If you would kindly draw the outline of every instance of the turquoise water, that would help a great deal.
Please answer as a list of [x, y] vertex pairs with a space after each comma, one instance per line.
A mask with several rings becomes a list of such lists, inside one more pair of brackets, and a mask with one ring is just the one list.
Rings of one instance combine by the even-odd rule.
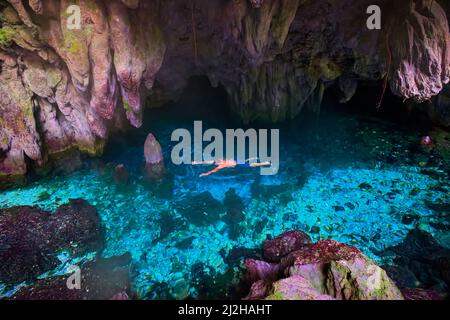
[[[101, 254], [106, 257], [131, 252], [134, 291], [143, 299], [200, 297], [217, 294], [217, 285], [239, 281], [240, 264], [231, 258], [235, 248], [257, 249], [268, 236], [275, 236], [287, 230], [298, 229], [306, 231], [314, 240], [329, 238], [358, 246], [363, 252], [380, 263], [385, 263], [379, 253], [385, 248], [399, 243], [411, 228], [418, 227], [431, 233], [445, 246], [450, 246], [449, 232], [433, 228], [440, 218], [427, 206], [427, 202], [448, 201], [450, 186], [447, 178], [441, 179], [429, 174], [430, 170], [439, 174], [444, 160], [437, 155], [420, 149], [421, 133], [390, 123], [366, 117], [326, 111], [319, 116], [311, 116], [280, 125], [280, 169], [278, 175], [261, 177], [258, 169], [246, 168], [227, 169], [208, 177], [198, 177], [206, 168], [170, 164], [170, 153], [174, 143], [170, 141], [171, 131], [177, 128], [192, 128], [194, 120], [206, 120], [203, 127], [232, 128], [237, 125], [221, 112], [199, 110], [198, 114], [189, 114], [183, 106], [171, 110], [150, 112], [146, 117], [146, 127], [112, 139], [103, 157], [99, 159], [85, 159], [83, 168], [66, 175], [51, 175], [23, 187], [0, 192], [0, 206], [36, 205], [51, 211], [72, 198], [83, 198], [96, 206], [106, 229], [106, 248]], [[142, 175], [144, 141], [148, 132], [152, 132], [162, 144], [170, 179], [159, 186], [148, 186]], [[116, 164], [124, 164], [130, 172], [130, 182], [126, 187], [114, 184], [113, 171]], [[402, 216], [413, 213], [421, 219], [410, 225], [402, 223]], [[240, 208], [243, 214], [231, 218], [226, 214], [229, 204]], [[60, 271], [73, 262], [70, 257], [62, 255]], [[204, 280], [200, 285], [198, 276]]]

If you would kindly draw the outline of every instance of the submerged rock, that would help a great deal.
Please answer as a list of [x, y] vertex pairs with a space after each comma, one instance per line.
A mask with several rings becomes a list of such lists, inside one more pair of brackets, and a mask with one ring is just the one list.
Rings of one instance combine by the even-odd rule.
[[229, 235], [230, 239], [235, 239], [241, 234], [242, 230], [240, 223], [245, 220], [244, 210], [245, 206], [242, 200], [236, 193], [236, 189], [230, 188], [225, 194], [224, 204], [226, 208], [226, 214], [224, 220], [229, 226]]
[[[450, 286], [450, 249], [442, 247], [431, 235], [424, 231], [417, 229], [410, 231], [404, 240], [398, 245], [385, 249], [383, 254], [387, 256], [396, 256], [393, 260], [394, 264], [407, 270], [415, 276], [418, 282], [416, 286], [421, 288], [440, 292], [441, 294], [448, 295]], [[392, 274], [395, 281], [395, 273]], [[397, 282], [402, 283], [401, 278]]]
[[151, 180], [159, 180], [163, 178], [165, 174], [165, 169], [163, 156], [161, 146], [154, 136], [151, 132], [147, 137], [144, 147], [146, 177]]
[[96, 209], [83, 200], [70, 200], [69, 204], [61, 206], [53, 215], [36, 207], [23, 206], [6, 209], [0, 209], [0, 261], [0, 282], [8, 284], [14, 284], [35, 279], [39, 275], [57, 266], [58, 260], [56, 256], [59, 250], [67, 250], [73, 255], [79, 255], [91, 251], [100, 250], [103, 246], [103, 228]]
[[210, 192], [204, 192], [187, 198], [176, 205], [176, 209], [191, 223], [198, 226], [202, 226], [211, 224], [221, 219], [220, 215], [225, 212], [224, 206], [216, 199], [212, 196]]
[[311, 242], [310, 236], [301, 231], [288, 231], [274, 238], [275, 239], [267, 240], [264, 244], [264, 257], [270, 261], [276, 262], [281, 260], [282, 258], [290, 253], [299, 249], [305, 244]]
[[98, 258], [93, 261], [85, 263], [80, 269], [81, 289], [69, 289], [66, 283], [71, 274], [39, 280], [34, 284], [23, 288], [13, 295], [12, 299], [17, 300], [105, 300], [109, 299], [114, 300], [128, 300], [131, 295], [130, 273], [129, 266], [131, 259], [131, 255], [128, 253], [118, 257], [104, 258]]
[[129, 179], [129, 174], [127, 168], [122, 164], [120, 164], [116, 166], [114, 170], [114, 180], [116, 184], [121, 185], [127, 184]]
[[407, 300], [443, 300], [443, 299], [442, 295], [434, 291], [424, 289], [416, 288], [414, 289], [406, 289], [402, 290], [402, 293], [406, 301]]

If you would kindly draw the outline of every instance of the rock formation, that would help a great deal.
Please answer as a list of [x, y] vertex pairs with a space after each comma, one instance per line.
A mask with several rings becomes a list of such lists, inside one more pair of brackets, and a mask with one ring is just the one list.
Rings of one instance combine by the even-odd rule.
[[[326, 87], [334, 86], [340, 90], [342, 103], [351, 99], [360, 81], [386, 80], [394, 94], [416, 102], [429, 100], [440, 92], [450, 76], [450, 44], [448, 22], [445, 12], [436, 1], [421, 0], [377, 1], [382, 11], [382, 30], [370, 30], [366, 27], [368, 0], [345, 0], [341, 1], [315, 0], [212, 1], [208, 0], [93, 1], [81, 0], [77, 2], [80, 10], [80, 29], [70, 27], [73, 12], [66, 10], [74, 3], [69, 0], [0, 0], [0, 180], [7, 181], [23, 175], [32, 167], [41, 167], [72, 149], [92, 155], [99, 155], [109, 134], [116, 129], [142, 125], [142, 106], [154, 107], [177, 98], [192, 75], [206, 75], [213, 86], [222, 85], [227, 91], [232, 109], [246, 121], [260, 118], [277, 121], [296, 116], [305, 108], [318, 111]], [[439, 119], [446, 105], [445, 98], [438, 98], [435, 116]]]
[[[264, 256], [270, 256], [272, 251], [274, 241], [278, 243], [279, 251], [287, 254], [277, 263], [270, 263], [250, 259], [246, 260], [247, 279], [252, 285], [247, 299], [292, 300], [403, 300], [403, 296], [393, 281], [387, 276], [386, 272], [365, 256], [355, 247], [330, 240], [323, 240], [312, 244], [307, 241], [298, 242], [298, 239], [309, 240], [307, 235], [299, 231], [291, 231], [281, 235], [273, 240], [269, 240], [270, 245], [264, 244]], [[293, 242], [299, 245], [292, 246]]]
[[69, 204], [61, 206], [53, 215], [36, 207], [15, 207], [7, 209], [0, 209], [0, 261], [0, 282], [7, 284], [17, 284], [23, 281], [35, 280], [37, 276], [56, 267], [59, 262], [57, 258], [58, 251], [65, 250], [76, 256], [92, 251], [100, 250], [103, 246], [103, 229], [96, 209], [83, 200], [71, 200]]
[[131, 262], [131, 255], [127, 253], [121, 256], [108, 258], [96, 258], [95, 260], [84, 263], [80, 268], [80, 290], [74, 290], [68, 289], [67, 284], [68, 275], [58, 276], [39, 280], [31, 286], [23, 287], [10, 298], [14, 300], [114, 300], [129, 300], [131, 293], [130, 274], [129, 265]]
[[165, 169], [163, 155], [161, 146], [154, 136], [150, 133], [147, 137], [144, 146], [145, 165], [146, 177], [151, 180], [158, 180], [164, 177]]

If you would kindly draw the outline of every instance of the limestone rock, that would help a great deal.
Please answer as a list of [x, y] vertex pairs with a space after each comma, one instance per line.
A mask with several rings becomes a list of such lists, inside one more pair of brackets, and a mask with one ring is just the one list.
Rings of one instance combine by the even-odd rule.
[[164, 160], [163, 157], [162, 150], [161, 146], [154, 136], [151, 132], [147, 137], [144, 147], [145, 165], [146, 174], [148, 178], [152, 180], [156, 180], [160, 179], [164, 176], [165, 172]]
[[[246, 260], [247, 278], [253, 285], [247, 299], [260, 299], [264, 296], [267, 299], [300, 300], [403, 300], [403, 296], [393, 281], [387, 276], [386, 272], [365, 256], [355, 247], [330, 240], [322, 240], [316, 243], [302, 242], [297, 243], [294, 250], [286, 256], [278, 263], [271, 263], [249, 259]], [[286, 237], [286, 233], [274, 239], [280, 240]], [[302, 241], [306, 240], [303, 234], [299, 234]]]

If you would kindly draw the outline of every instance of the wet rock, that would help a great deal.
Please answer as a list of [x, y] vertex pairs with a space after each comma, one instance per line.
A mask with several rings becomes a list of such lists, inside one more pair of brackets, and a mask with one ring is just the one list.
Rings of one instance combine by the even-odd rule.
[[242, 230], [240, 223], [245, 220], [245, 216], [243, 212], [245, 208], [244, 204], [242, 200], [236, 193], [235, 189], [231, 188], [225, 194], [224, 204], [226, 208], [226, 214], [224, 220], [229, 226], [229, 235], [230, 239], [235, 239], [241, 234]]
[[57, 266], [58, 262], [56, 255], [59, 250], [67, 250], [73, 255], [79, 255], [91, 251], [100, 250], [103, 246], [103, 229], [100, 218], [95, 208], [83, 200], [70, 200], [69, 204], [59, 207], [55, 213], [51, 214], [38, 208], [25, 206], [0, 210], [0, 256], [2, 263], [0, 267], [0, 282], [11, 284], [33, 280], [39, 275]]
[[360, 189], [365, 190], [371, 190], [372, 188], [372, 186], [368, 183], [361, 183], [359, 186]]
[[249, 283], [253, 283], [259, 280], [262, 280], [270, 283], [271, 282], [278, 278], [280, 272], [280, 268], [278, 264], [270, 263], [264, 261], [251, 259], [246, 259], [245, 261], [246, 275], [246, 279]]
[[251, 286], [249, 294], [245, 297], [244, 296], [243, 300], [256, 300], [265, 299], [265, 298], [268, 294], [269, 290], [272, 286], [270, 284], [262, 280], [257, 280], [259, 281], [254, 282]]
[[382, 266], [388, 275], [395, 283], [400, 289], [409, 288], [415, 288], [420, 287], [421, 283], [416, 277], [413, 272], [412, 272], [407, 268], [400, 266]]
[[319, 226], [313, 226], [311, 227], [309, 232], [312, 234], [319, 234], [321, 230]]
[[175, 244], [175, 247], [181, 250], [185, 250], [190, 248], [192, 245], [193, 240], [195, 240], [195, 237], [189, 237], [180, 241]]
[[198, 226], [207, 225], [211, 224], [221, 219], [220, 215], [225, 212], [224, 206], [208, 192], [205, 192], [192, 196], [182, 201], [176, 205], [176, 209], [191, 223]]
[[311, 241], [310, 237], [302, 231], [288, 231], [270, 240], [265, 241], [263, 248], [264, 252], [264, 257], [269, 261], [278, 262], [285, 256], [294, 251], [298, 250], [306, 243], [310, 243]]
[[244, 258], [249, 258], [255, 260], [261, 260], [262, 258], [262, 250], [242, 247], [236, 247], [232, 249], [231, 249], [228, 254], [225, 251], [221, 251], [221, 255], [225, 262], [230, 266], [237, 266], [241, 264], [242, 260], [244, 260]]
[[160, 227], [160, 233], [159, 237], [156, 241], [164, 240], [164, 239], [172, 233], [176, 231], [182, 230], [186, 228], [186, 223], [182, 218], [178, 217], [172, 213], [167, 211], [163, 211], [165, 212], [161, 212], [160, 217], [157, 221]]
[[150, 180], [159, 180], [163, 178], [165, 174], [165, 169], [163, 156], [161, 146], [154, 136], [151, 132], [147, 137], [144, 145], [145, 165], [146, 177]]
[[450, 286], [450, 250], [441, 246], [430, 234], [421, 230], [415, 229], [410, 231], [404, 240], [400, 244], [386, 249], [382, 254], [389, 256], [395, 255], [394, 264], [409, 271], [416, 277], [420, 284], [420, 288], [425, 289], [429, 289], [440, 292], [442, 294], [447, 294]]
[[121, 256], [108, 258], [98, 258], [93, 261], [84, 264], [80, 266], [81, 286], [81, 290], [70, 290], [67, 286], [67, 281], [71, 274], [43, 279], [38, 280], [35, 284], [23, 288], [13, 295], [12, 299], [17, 300], [105, 300], [109, 299], [114, 300], [128, 300], [131, 295], [130, 276], [129, 265], [131, 261], [131, 255], [127, 253]]
[[415, 289], [404, 289], [401, 291], [406, 301], [407, 300], [443, 300], [443, 296], [435, 291], [417, 288], [413, 288]]
[[248, 291], [248, 287], [240, 280], [241, 274], [233, 270], [233, 268], [229, 268], [225, 273], [218, 272], [210, 266], [207, 266], [201, 263], [197, 263], [192, 266], [191, 273], [191, 284], [197, 292], [196, 299], [236, 299], [243, 296]]
[[418, 215], [414, 214], [406, 214], [402, 216], [402, 223], [408, 225], [412, 224], [412, 223], [416, 222], [421, 218]]
[[288, 254], [277, 264], [273, 264], [262, 261], [246, 260], [247, 279], [254, 282], [264, 280], [264, 285], [260, 282], [256, 284], [249, 297], [255, 296], [259, 299], [267, 283], [271, 283], [270, 289], [266, 289], [267, 299], [334, 300], [402, 300], [403, 296], [392, 280], [387, 276], [386, 272], [365, 256], [355, 247], [330, 240], [323, 240], [316, 243], [305, 243], [298, 249]]
[[116, 166], [114, 170], [114, 180], [116, 184], [120, 185], [124, 185], [128, 183], [129, 179], [129, 174], [127, 168], [122, 164], [120, 164]]

